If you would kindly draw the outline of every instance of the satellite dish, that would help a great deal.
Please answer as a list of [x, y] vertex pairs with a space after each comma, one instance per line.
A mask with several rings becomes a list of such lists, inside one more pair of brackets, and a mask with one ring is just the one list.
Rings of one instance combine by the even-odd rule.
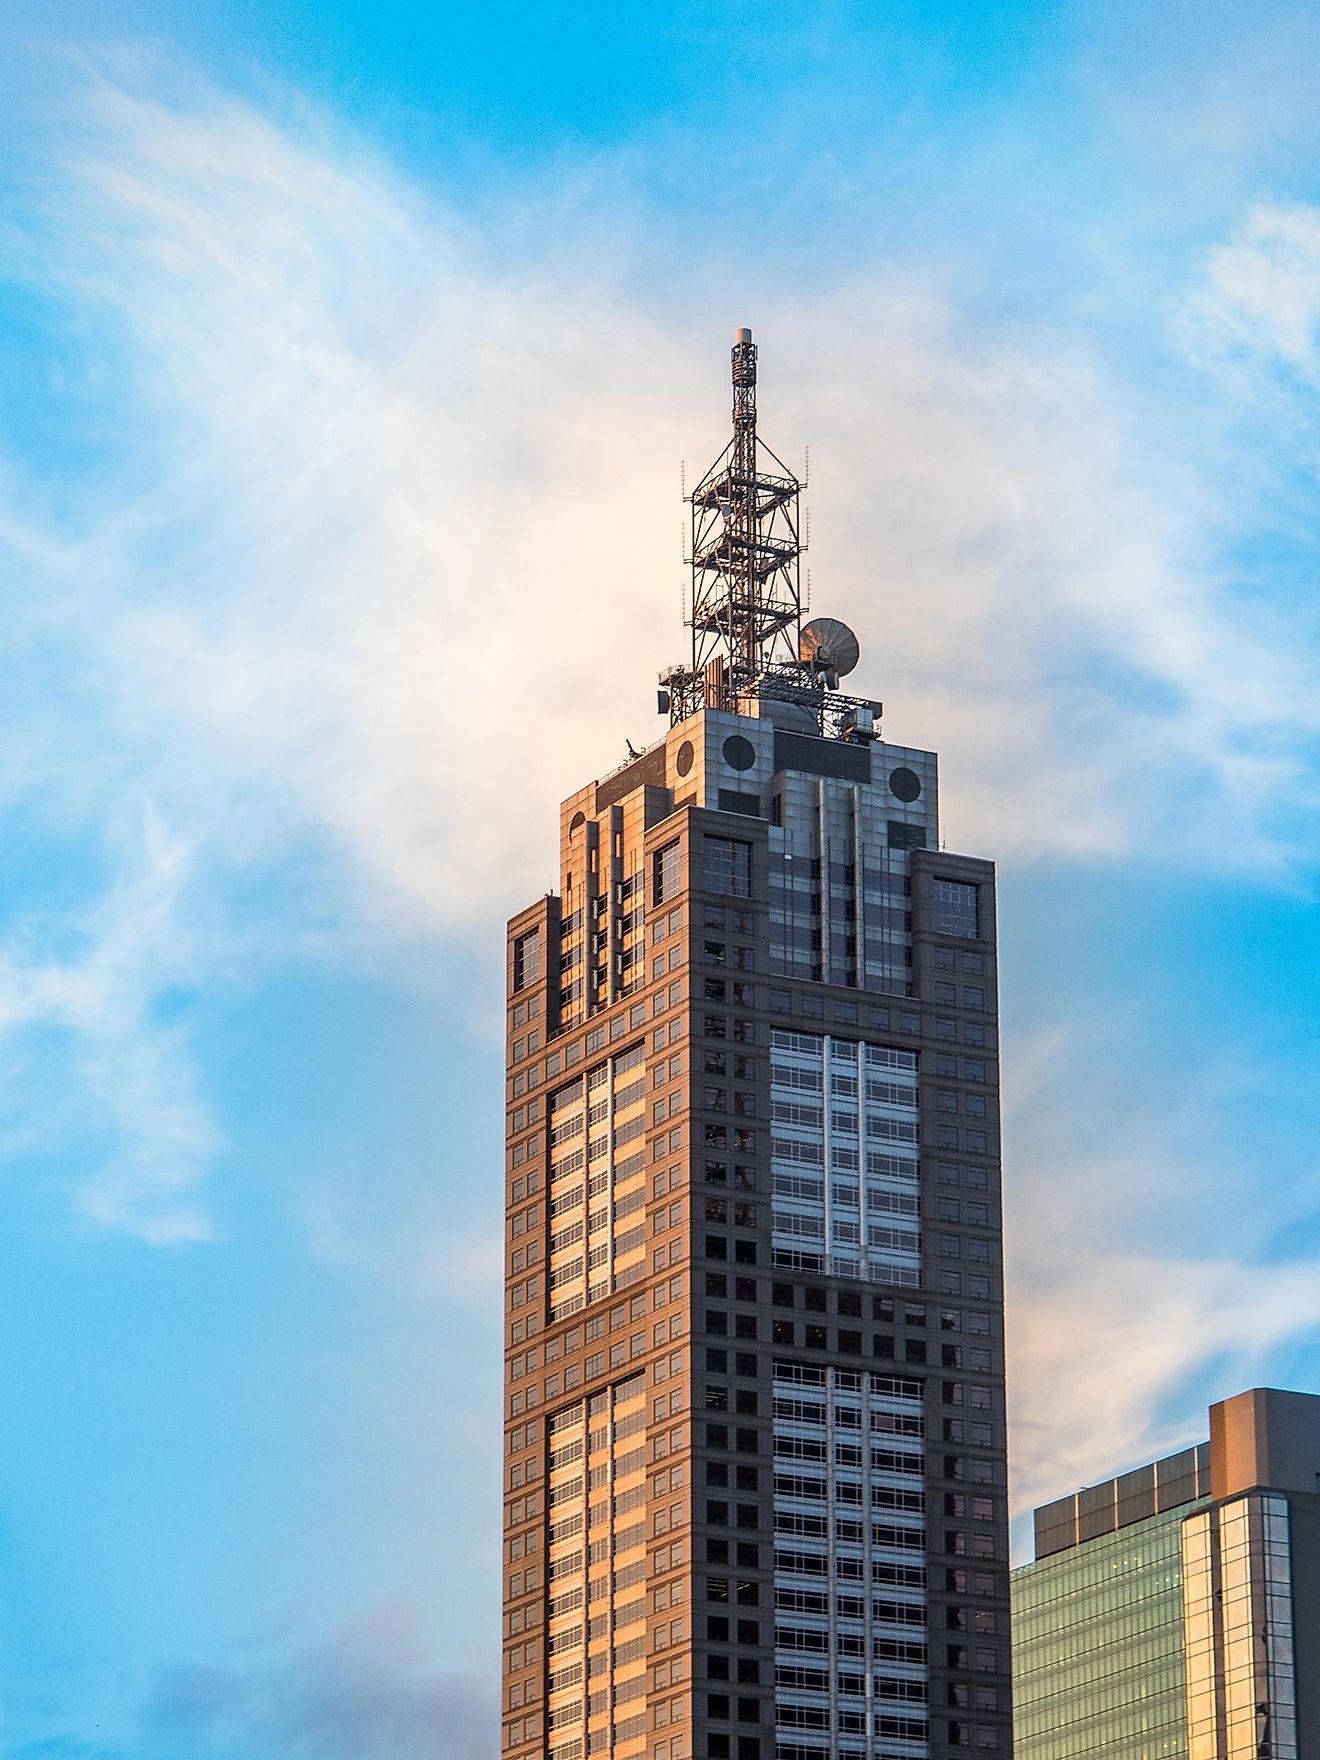
[[860, 656], [859, 643], [853, 631], [839, 619], [823, 617], [814, 619], [802, 627], [799, 644], [799, 656], [802, 662], [809, 664], [817, 671], [835, 676], [845, 676], [857, 666]]

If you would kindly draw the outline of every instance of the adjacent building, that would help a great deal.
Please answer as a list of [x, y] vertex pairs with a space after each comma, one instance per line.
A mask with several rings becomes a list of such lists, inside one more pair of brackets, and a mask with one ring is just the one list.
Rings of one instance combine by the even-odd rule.
[[1320, 1753], [1320, 1396], [1258, 1388], [1210, 1408], [1210, 1442], [1076, 1493], [1035, 1511], [1036, 1561], [1012, 1573], [1017, 1760], [1309, 1760]]
[[859, 651], [845, 625], [800, 616], [798, 481], [756, 434], [756, 347], [743, 331], [733, 349], [734, 439], [693, 493], [691, 658], [662, 674], [659, 707], [670, 723], [656, 744], [562, 802], [558, 884], [509, 923], [503, 1751], [508, 1760], [928, 1760], [1011, 1751], [994, 874], [990, 863], [941, 848], [935, 755], [881, 739], [878, 703], [839, 690]]

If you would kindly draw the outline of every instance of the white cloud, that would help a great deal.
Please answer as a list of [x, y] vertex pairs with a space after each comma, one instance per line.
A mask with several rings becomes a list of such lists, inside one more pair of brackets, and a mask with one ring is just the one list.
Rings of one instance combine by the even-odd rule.
[[[1006, 1238], [1010, 1292], [1009, 1335], [1013, 1502], [1020, 1511], [1205, 1436], [1206, 1402], [1256, 1384], [1274, 1352], [1320, 1333], [1316, 1265], [1288, 1248], [1320, 1213], [1320, 1163], [1290, 1172], [1273, 1153], [1262, 1123], [1290, 1102], [1287, 1076], [1259, 1066], [1248, 1048], [1224, 1045], [1222, 1067], [1183, 1060], [1137, 1073], [1130, 1064], [1151, 1057], [1127, 1020], [1046, 1028], [1007, 1059], [1006, 1158], [1013, 1171], [1007, 1190]], [[1255, 1167], [1222, 1121], [1238, 1101], [1259, 1121]], [[1314, 1134], [1300, 1119], [1303, 1141]]]
[[[128, 398], [116, 502], [70, 531], [30, 539], [22, 568], [69, 640], [92, 646], [106, 668], [97, 715], [112, 764], [131, 750], [166, 811], [244, 861], [312, 842], [354, 889], [348, 912], [377, 931], [482, 920], [554, 878], [547, 803], [653, 732], [653, 670], [682, 648], [676, 461], [719, 448], [724, 422], [724, 335], [686, 335], [628, 280], [654, 265], [612, 235], [608, 212], [578, 218], [569, 243], [529, 248], [523, 215], [493, 211], [485, 234], [307, 116], [277, 122], [206, 91], [172, 104], [108, 87], [98, 94], [94, 126], [39, 237], [48, 283], [95, 328]], [[1123, 854], [1159, 819], [1166, 852], [1267, 863], [1279, 857], [1268, 816], [1301, 785], [1300, 741], [1316, 720], [1301, 668], [1242, 624], [1220, 593], [1204, 527], [1210, 487], [1162, 460], [1121, 392], [1057, 335], [990, 335], [961, 321], [947, 299], [877, 269], [803, 302], [770, 283], [758, 303], [765, 389], [772, 438], [812, 437], [816, 604], [855, 617], [863, 637], [863, 683], [889, 697], [891, 736], [941, 747], [959, 841], [999, 853]]]
[[[193, 1059], [182, 1030], [163, 1021], [156, 1006], [161, 991], [191, 982], [196, 970], [189, 936], [177, 917], [178, 900], [187, 883], [189, 852], [146, 813], [123, 870], [105, 898], [54, 923], [32, 916], [19, 921], [0, 950], [0, 1034], [16, 1064], [13, 1086], [28, 1088], [33, 1037], [44, 1034], [60, 1048], [53, 1055], [83, 1099], [82, 1106], [59, 1105], [45, 1087], [36, 1087], [26, 1116], [11, 1097], [9, 1111], [19, 1110], [18, 1138], [49, 1156], [64, 1147], [75, 1165], [83, 1158], [79, 1140], [90, 1134], [95, 1144], [95, 1171], [77, 1182], [77, 1204], [89, 1221], [135, 1233], [156, 1246], [208, 1238], [213, 1230], [195, 1191], [221, 1145], [198, 1086]], [[214, 969], [217, 950], [210, 948], [207, 963]]]
[[1320, 350], [1316, 347], [1320, 322], [1320, 209], [1305, 202], [1264, 201], [1256, 203], [1232, 239], [1208, 252], [1202, 279], [1186, 303], [1188, 338], [1209, 357], [1246, 359], [1257, 370], [1273, 358], [1313, 389], [1320, 388]]
[[[117, 445], [90, 480], [35, 485], [15, 464], [0, 481], [0, 536], [20, 607], [2, 659], [10, 688], [0, 799], [39, 798], [52, 824], [113, 842], [123, 799], [139, 794], [189, 858], [170, 891], [170, 926], [201, 986], [290, 950], [358, 957], [373, 944], [429, 934], [499, 936], [497, 916], [554, 881], [553, 803], [653, 732], [653, 669], [682, 651], [677, 461], [717, 450], [726, 418], [726, 333], [680, 333], [681, 278], [591, 199], [536, 192], [546, 214], [490, 201], [481, 228], [303, 108], [266, 114], [175, 76], [171, 97], [104, 83], [26, 235], [29, 274], [76, 326], [89, 401], [112, 414]], [[1297, 654], [1242, 618], [1222, 589], [1214, 545], [1232, 519], [1200, 456], [1172, 466], [1143, 402], [1048, 328], [995, 332], [960, 315], [951, 297], [877, 266], [805, 299], [772, 280], [722, 315], [758, 326], [769, 438], [813, 441], [814, 605], [852, 617], [864, 641], [858, 685], [889, 699], [888, 734], [941, 749], [951, 839], [1011, 861], [1051, 855], [1283, 867], [1293, 853], [1276, 828], [1304, 793], [1316, 710]], [[174, 978], [156, 943], [125, 931], [115, 1038], [83, 1027], [83, 1082], [124, 1110], [122, 1155], [88, 1189], [94, 1215], [145, 1233], [205, 1230], [202, 1213], [160, 1193], [203, 1170], [215, 1145], [180, 1033], [156, 1026], [153, 1001]], [[743, 283], [733, 263], [706, 271], [719, 292]]]

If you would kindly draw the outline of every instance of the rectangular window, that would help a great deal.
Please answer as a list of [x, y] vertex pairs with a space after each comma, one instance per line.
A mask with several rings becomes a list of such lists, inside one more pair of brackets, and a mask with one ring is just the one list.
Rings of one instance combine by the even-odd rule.
[[934, 926], [937, 933], [976, 939], [979, 932], [978, 919], [978, 890], [976, 885], [936, 877], [934, 881]]
[[536, 982], [541, 977], [541, 942], [539, 928], [514, 939], [512, 985], [516, 993]]
[[667, 902], [678, 894], [681, 888], [680, 843], [677, 839], [665, 845], [653, 854], [653, 903], [657, 905]]
[[749, 843], [703, 833], [702, 844], [702, 885], [705, 890], [733, 897], [751, 897], [750, 879], [751, 847]]

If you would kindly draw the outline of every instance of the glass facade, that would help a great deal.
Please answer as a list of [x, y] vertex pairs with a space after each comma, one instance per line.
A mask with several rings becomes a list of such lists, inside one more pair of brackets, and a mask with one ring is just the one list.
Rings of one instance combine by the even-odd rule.
[[1015, 1760], [1185, 1760], [1187, 1753], [1182, 1622], [1182, 1557], [1180, 1541], [1187, 1505], [1131, 1524], [1013, 1572]]
[[[904, 753], [923, 773], [912, 801], [897, 802], [890, 791], [833, 778], [784, 774], [777, 779], [775, 822], [769, 830], [770, 970], [777, 974], [852, 986], [899, 996], [913, 995], [910, 853], [933, 842], [934, 768], [930, 755]], [[954, 932], [976, 934], [974, 903], [972, 927]]]
[[1255, 1492], [1209, 1509], [1185, 1522], [1182, 1536], [1187, 1686], [1188, 1760], [1299, 1760], [1288, 1504], [1282, 1497]]
[[778, 1265], [915, 1287], [920, 1283], [921, 1255], [918, 1142], [919, 1097], [916, 1054], [910, 1051], [803, 1032], [776, 1030], [771, 1035], [773, 1262]]
[[853, 1372], [798, 1362], [774, 1362], [774, 1507], [775, 1711], [777, 1760], [924, 1760], [929, 1753], [925, 1462], [922, 1383], [907, 1376]]

